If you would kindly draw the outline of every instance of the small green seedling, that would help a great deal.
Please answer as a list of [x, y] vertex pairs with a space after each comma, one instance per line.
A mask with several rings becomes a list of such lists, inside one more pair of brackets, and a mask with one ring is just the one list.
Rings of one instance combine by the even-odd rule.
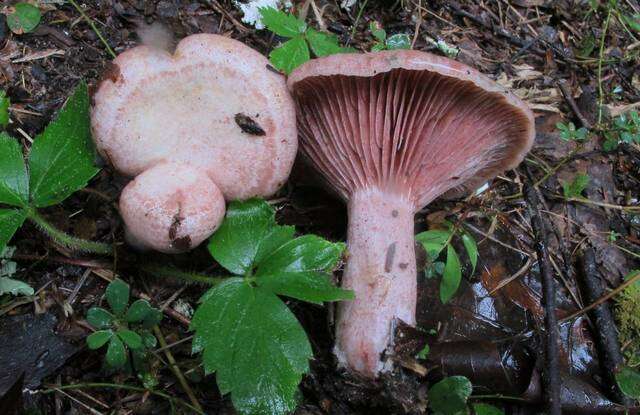
[[471, 406], [476, 415], [503, 415], [504, 411], [492, 405], [481, 403], [469, 403], [473, 388], [471, 382], [465, 376], [451, 376], [443, 379], [432, 386], [428, 391], [427, 395], [429, 403], [429, 407], [435, 415], [458, 415], [470, 413], [469, 406]]
[[5, 91], [0, 89], [0, 127], [6, 128], [9, 123], [9, 114], [10, 100]]
[[626, 366], [624, 366], [615, 374], [615, 378], [619, 388], [625, 395], [633, 399], [638, 400], [640, 399], [640, 373], [636, 370]]
[[573, 122], [564, 123], [558, 122], [555, 127], [560, 131], [560, 138], [565, 141], [582, 141], [586, 139], [588, 134], [588, 130], [583, 127], [577, 129]]
[[635, 31], [640, 33], [640, 13], [635, 13], [637, 14], [627, 15], [621, 14], [621, 20], [630, 28]]
[[34, 289], [24, 282], [10, 278], [17, 272], [17, 266], [16, 262], [10, 260], [15, 251], [15, 247], [5, 247], [4, 251], [0, 252], [0, 296], [7, 294], [11, 294], [13, 296], [30, 296], [34, 294]]
[[372, 21], [369, 26], [369, 28], [375, 40], [376, 40], [371, 49], [372, 52], [384, 50], [405, 49], [411, 49], [411, 37], [406, 34], [396, 34], [388, 37], [386, 32], [378, 22]]
[[31, 32], [37, 27], [41, 19], [41, 14], [39, 8], [29, 3], [21, 2], [7, 8], [7, 24], [12, 32], [19, 35]]
[[588, 184], [590, 179], [589, 175], [582, 173], [578, 173], [571, 182], [561, 182], [563, 190], [563, 194], [566, 199], [574, 199], [583, 198], [582, 193], [586, 188]]
[[221, 394], [229, 393], [237, 411], [244, 414], [285, 414], [294, 410], [297, 402], [298, 387], [303, 375], [309, 371], [309, 361], [312, 357], [311, 345], [301, 325], [280, 296], [318, 304], [329, 301], [354, 299], [353, 293], [334, 286], [331, 280], [331, 274], [338, 264], [345, 248], [344, 243], [332, 243], [314, 235], [294, 237], [295, 227], [278, 225], [275, 220], [275, 210], [263, 200], [254, 199], [244, 202], [233, 202], [229, 205], [224, 222], [209, 241], [208, 248], [214, 259], [233, 275], [216, 282], [203, 296], [192, 320], [191, 329], [195, 331], [193, 353], [201, 353], [206, 374], [215, 373]]
[[108, 286], [105, 293], [106, 299], [111, 311], [98, 307], [92, 307], [87, 314], [87, 320], [97, 331], [87, 337], [86, 341], [89, 348], [93, 350], [98, 349], [108, 344], [105, 362], [108, 368], [116, 370], [123, 369], [129, 361], [129, 355], [127, 348], [132, 354], [134, 369], [138, 360], [145, 360], [145, 353], [156, 346], [157, 340], [150, 330], [162, 320], [162, 313], [150, 305], [148, 301], [141, 299], [135, 301], [129, 307], [130, 287], [120, 279], [115, 279]]
[[[443, 304], [448, 302], [454, 295], [458, 289], [461, 281], [462, 273], [462, 268], [459, 256], [451, 243], [455, 235], [460, 237], [464, 246], [472, 266], [472, 275], [475, 271], [478, 257], [478, 248], [475, 240], [469, 233], [446, 222], [448, 229], [436, 229], [427, 231], [416, 235], [416, 240], [423, 245], [427, 253], [429, 264], [425, 272], [427, 277], [432, 277], [434, 274], [442, 276], [440, 287], [440, 299]], [[441, 254], [446, 250], [446, 261], [442, 262], [438, 260]]]
[[[86, 84], [81, 82], [56, 119], [47, 126], [44, 132], [36, 137], [30, 151], [27, 166], [25, 166], [22, 148], [19, 142], [4, 132], [0, 133], [0, 213], [0, 251], [4, 248], [18, 229], [28, 219], [35, 223], [41, 230], [58, 243], [71, 249], [106, 254], [111, 253], [111, 245], [88, 241], [70, 236], [53, 227], [36, 210], [60, 203], [77, 190], [82, 189], [99, 170], [94, 164], [95, 154], [90, 133], [89, 108], [89, 98]], [[10, 208], [3, 208], [4, 204]]]
[[291, 14], [270, 7], [259, 9], [261, 16], [261, 20], [267, 29], [279, 36], [289, 39], [269, 53], [269, 58], [274, 67], [282, 71], [288, 75], [297, 67], [311, 59], [310, 49], [317, 58], [338, 53], [350, 53], [354, 49], [341, 47], [336, 36], [332, 34], [320, 32], [310, 27], [302, 20]]

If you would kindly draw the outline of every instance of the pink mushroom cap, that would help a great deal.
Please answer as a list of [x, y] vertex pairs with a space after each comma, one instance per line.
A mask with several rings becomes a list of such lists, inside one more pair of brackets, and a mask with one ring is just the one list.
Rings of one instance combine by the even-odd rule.
[[414, 245], [414, 216], [417, 211], [445, 192], [471, 190], [499, 174], [518, 165], [532, 146], [535, 134], [533, 114], [524, 102], [476, 70], [453, 60], [418, 51], [398, 50], [364, 54], [339, 54], [309, 61], [293, 71], [287, 83], [296, 102], [301, 150], [307, 158], [349, 205], [348, 249], [349, 255], [343, 277], [343, 287], [355, 290], [355, 301], [341, 303], [338, 312], [336, 343], [336, 353], [340, 362], [363, 375], [374, 377], [385, 368], [383, 354], [392, 341], [393, 322], [397, 319], [415, 325], [417, 278]]

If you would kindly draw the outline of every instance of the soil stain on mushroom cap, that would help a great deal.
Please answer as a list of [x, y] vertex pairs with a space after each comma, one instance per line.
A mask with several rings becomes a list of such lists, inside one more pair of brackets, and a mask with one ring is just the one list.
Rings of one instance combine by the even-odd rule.
[[264, 130], [255, 120], [243, 113], [237, 113], [234, 117], [236, 124], [241, 128], [242, 132], [249, 134], [259, 136], [263, 136], [267, 134]]
[[186, 235], [181, 237], [177, 237], [177, 233], [184, 218], [183, 218], [178, 214], [176, 214], [170, 227], [168, 233], [170, 242], [172, 247], [178, 250], [185, 251], [191, 249], [191, 239], [189, 235]]

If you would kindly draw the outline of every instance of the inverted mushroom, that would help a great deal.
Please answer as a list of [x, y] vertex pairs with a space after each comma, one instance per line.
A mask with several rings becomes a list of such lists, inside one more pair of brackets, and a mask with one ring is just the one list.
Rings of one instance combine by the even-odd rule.
[[[268, 60], [258, 52], [237, 41], [219, 35], [199, 34], [182, 39], [173, 54], [146, 46], [138, 46], [123, 53], [114, 60], [93, 96], [92, 117], [93, 136], [98, 149], [105, 159], [123, 174], [134, 177], [162, 164], [200, 171], [200, 186], [219, 189], [226, 201], [269, 196], [276, 192], [287, 179], [297, 151], [297, 140], [294, 105], [282, 76], [268, 69]], [[176, 225], [140, 206], [131, 204], [124, 197], [135, 194], [125, 189], [120, 206], [130, 213], [123, 214], [130, 239], [143, 246], [166, 252], [185, 251], [210, 235], [217, 226], [215, 215], [203, 215], [191, 221], [184, 210], [176, 215], [183, 219]], [[146, 206], [171, 205], [185, 193], [177, 183], [171, 183], [175, 190], [173, 200], [165, 195]], [[184, 242], [189, 236], [190, 243], [174, 244], [169, 233], [182, 235]], [[198, 222], [202, 227], [188, 232], [180, 227]], [[147, 215], [145, 220], [134, 223], [141, 215]], [[162, 181], [162, 176], [156, 175], [156, 179]], [[144, 209], [134, 214], [135, 209]]]
[[341, 363], [366, 376], [375, 377], [383, 368], [382, 355], [391, 340], [393, 321], [398, 319], [415, 326], [417, 280], [414, 244], [414, 213], [449, 190], [471, 190], [500, 173], [518, 165], [532, 145], [534, 136], [534, 118], [526, 104], [477, 71], [458, 62], [419, 51], [386, 51], [372, 54], [341, 54], [313, 60], [296, 69], [289, 78], [288, 85], [296, 102], [301, 150], [326, 180], [348, 203], [349, 223], [347, 236], [349, 253], [343, 277], [343, 287], [355, 290], [356, 300], [339, 304], [336, 331], [336, 355]]

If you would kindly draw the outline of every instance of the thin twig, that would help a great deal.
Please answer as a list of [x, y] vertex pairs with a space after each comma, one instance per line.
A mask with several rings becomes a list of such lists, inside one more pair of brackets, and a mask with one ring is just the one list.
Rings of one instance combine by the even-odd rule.
[[87, 23], [95, 33], [104, 45], [107, 51], [111, 56], [114, 60], [117, 56], [102, 34], [95, 25], [93, 21], [84, 11], [78, 4], [75, 0], [68, 0], [80, 14]]

